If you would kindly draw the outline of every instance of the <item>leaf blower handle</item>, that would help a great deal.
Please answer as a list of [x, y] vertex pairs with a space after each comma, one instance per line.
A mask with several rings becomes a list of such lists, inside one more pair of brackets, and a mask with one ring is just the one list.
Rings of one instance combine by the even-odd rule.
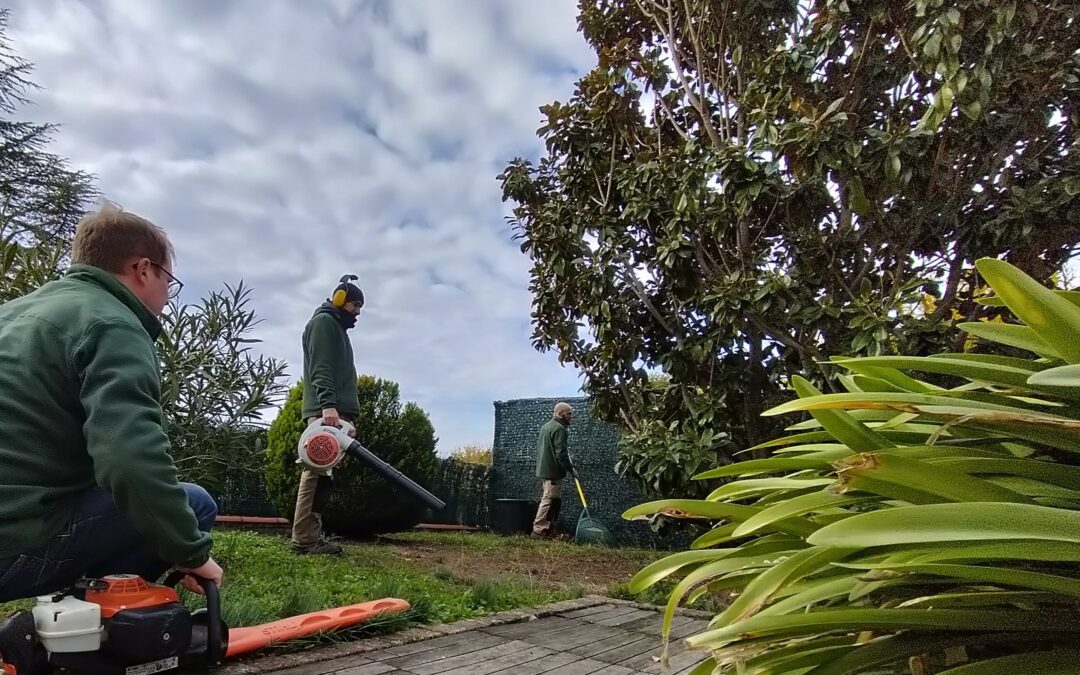
[[356, 460], [369, 467], [391, 483], [404, 489], [436, 512], [441, 511], [446, 503], [413, 481], [391, 465], [381, 459], [354, 439], [349, 438], [350, 442], [345, 448], [345, 452]]

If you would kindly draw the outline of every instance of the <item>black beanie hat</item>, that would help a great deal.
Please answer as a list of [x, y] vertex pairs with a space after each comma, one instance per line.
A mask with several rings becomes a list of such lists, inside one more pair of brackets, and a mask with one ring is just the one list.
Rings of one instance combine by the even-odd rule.
[[354, 302], [361, 306], [364, 306], [364, 295], [360, 288], [351, 283], [346, 283], [346, 302]]

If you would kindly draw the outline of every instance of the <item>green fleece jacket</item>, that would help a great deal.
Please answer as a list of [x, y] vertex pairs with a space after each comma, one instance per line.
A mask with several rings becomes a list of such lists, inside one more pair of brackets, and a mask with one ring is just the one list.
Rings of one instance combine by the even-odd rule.
[[324, 408], [335, 408], [340, 415], [354, 419], [359, 413], [357, 377], [352, 346], [347, 333], [347, 326], [353, 325], [355, 318], [325, 302], [315, 312], [307, 324], [302, 336], [302, 343], [304, 356], [302, 414], [305, 419], [319, 416]]
[[104, 488], [165, 562], [194, 568], [207, 560], [212, 543], [211, 535], [199, 531], [197, 521], [178, 482], [161, 411], [159, 361], [153, 344], [162, 328], [156, 316], [114, 276], [98, 268], [74, 265], [62, 279], [47, 283], [34, 292], [0, 306], [0, 561], [38, 548], [64, 530], [83, 491], [96, 485]]
[[562, 480], [573, 468], [568, 451], [568, 430], [565, 422], [553, 417], [541, 429], [538, 435], [537, 443], [536, 476], [544, 480]]

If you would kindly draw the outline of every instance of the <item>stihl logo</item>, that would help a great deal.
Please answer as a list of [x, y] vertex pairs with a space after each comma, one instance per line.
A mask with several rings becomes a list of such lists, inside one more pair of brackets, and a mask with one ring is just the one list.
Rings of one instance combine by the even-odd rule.
[[300, 622], [279, 622], [274, 624], [267, 626], [262, 629], [262, 633], [265, 635], [270, 636], [281, 633], [293, 631], [300, 627]]

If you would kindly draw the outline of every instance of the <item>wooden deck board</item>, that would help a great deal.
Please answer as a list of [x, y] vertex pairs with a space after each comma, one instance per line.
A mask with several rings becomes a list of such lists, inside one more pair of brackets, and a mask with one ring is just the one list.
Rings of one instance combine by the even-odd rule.
[[637, 633], [627, 632], [622, 632], [614, 636], [591, 643], [584, 644], [565, 650], [585, 658], [598, 658], [603, 654], [611, 650], [648, 639], [648, 644], [660, 644], [659, 638], [652, 639]]
[[551, 671], [560, 667], [579, 661], [580, 657], [576, 655], [564, 652], [558, 652], [550, 656], [535, 660], [496, 672], [491, 675], [546, 675]]
[[619, 606], [612, 604], [601, 604], [569, 612], [559, 615], [567, 618], [580, 618], [612, 610]]
[[513, 640], [507, 641], [494, 636], [480, 635], [473, 635], [474, 639], [434, 649], [386, 659], [384, 662], [394, 667], [412, 672], [429, 671], [427, 665], [438, 662], [444, 662], [460, 656], [467, 656], [491, 649], [495, 649], [509, 645], [514, 648], [523, 644]]
[[381, 675], [400, 671], [386, 664], [377, 662], [370, 662], [368, 663], [350, 667], [340, 670], [334, 671], [333, 675]]
[[546, 647], [558, 651], [568, 651], [576, 647], [592, 643], [621, 634], [616, 628], [589, 624], [584, 624], [552, 633], [540, 633], [530, 636], [522, 636], [520, 639], [534, 645]]
[[451, 670], [439, 671], [439, 675], [487, 675], [509, 669], [516, 673], [520, 666], [535, 661], [541, 661], [557, 654], [554, 650], [534, 646], [523, 650], [519, 649], [504, 655], [487, 659], [479, 663], [471, 663]]
[[[648, 610], [634, 610], [633, 612], [601, 619], [594, 622], [601, 625], [610, 626], [617, 626], [637, 621], [647, 617], [654, 617], [656, 612]], [[588, 617], [585, 618], [588, 622]]]
[[606, 611], [588, 615], [579, 619], [586, 622], [594, 623], [639, 612], [637, 608], [630, 606], [616, 606]]
[[465, 672], [472, 672], [471, 667], [480, 667], [489, 661], [532, 649], [530, 645], [517, 641], [509, 641], [492, 646], [463, 653], [440, 655], [435, 659], [424, 663], [412, 664], [401, 668], [416, 675], [439, 675], [452, 672], [458, 673]]
[[605, 669], [610, 668], [610, 664], [599, 661], [588, 659], [583, 659], [548, 672], [544, 675], [591, 675]]
[[677, 615], [672, 622], [668, 669], [653, 659], [661, 653], [662, 613], [615, 603], [603, 604], [518, 623], [486, 627], [376, 650], [335, 660], [311, 663], [278, 672], [285, 675], [676, 675], [686, 672], [708, 657], [707, 653], [688, 649], [681, 638], [708, 629], [706, 620]]

